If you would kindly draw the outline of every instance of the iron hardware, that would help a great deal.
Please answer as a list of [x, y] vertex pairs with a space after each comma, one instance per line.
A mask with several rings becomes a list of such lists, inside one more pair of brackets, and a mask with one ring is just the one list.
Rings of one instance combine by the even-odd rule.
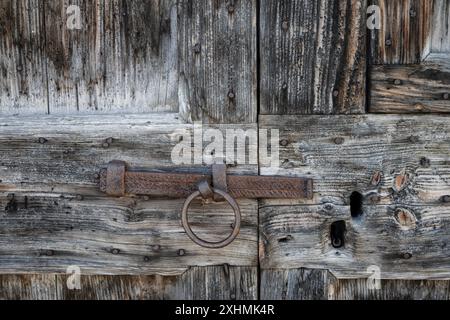
[[[128, 195], [135, 195], [158, 196], [173, 198], [187, 198], [184, 204], [182, 212], [182, 223], [185, 230], [190, 239], [201, 246], [209, 248], [220, 248], [229, 245], [239, 234], [241, 222], [241, 215], [239, 206], [235, 199], [240, 198], [256, 199], [261, 198], [296, 198], [311, 199], [313, 195], [313, 184], [312, 179], [292, 177], [256, 176], [244, 175], [227, 175], [225, 164], [217, 164], [212, 166], [212, 175], [198, 174], [150, 172], [129, 170], [125, 162], [116, 160], [109, 163], [106, 169], [102, 169], [100, 173], [100, 190], [108, 195], [120, 197]], [[218, 242], [208, 242], [201, 239], [193, 233], [188, 220], [188, 208], [192, 201], [200, 196], [206, 199], [213, 199], [217, 201], [227, 201], [233, 209], [235, 216], [234, 228], [232, 234], [225, 240]]]

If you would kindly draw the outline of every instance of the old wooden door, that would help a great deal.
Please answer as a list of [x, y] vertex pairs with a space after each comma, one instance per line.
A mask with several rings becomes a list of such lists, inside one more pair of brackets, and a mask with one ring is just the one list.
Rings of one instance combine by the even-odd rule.
[[[279, 299], [450, 298], [449, 224], [450, 170], [449, 163], [450, 121], [443, 113], [450, 112], [449, 51], [448, 42], [449, 0], [365, 0], [309, 1], [241, 0], [205, 1], [169, 0], [153, 1], [85, 0], [67, 1], [9, 0], [0, 2], [0, 206], [0, 298], [79, 299]], [[243, 216], [241, 233], [231, 245], [221, 250], [200, 248], [187, 237], [179, 221], [183, 199], [144, 197], [110, 197], [99, 191], [99, 170], [115, 159], [126, 161], [131, 167], [162, 172], [209, 172], [208, 164], [177, 165], [171, 156], [175, 146], [201, 124], [205, 128], [279, 131], [279, 168], [259, 163], [230, 164], [229, 173], [309, 177], [314, 181], [314, 199], [238, 200]], [[197, 202], [191, 211], [198, 233], [210, 240], [226, 236], [231, 231], [232, 213], [225, 203]], [[379, 28], [368, 29], [368, 16], [379, 10], [381, 17]], [[81, 273], [80, 291], [73, 288], [77, 273]], [[244, 153], [257, 147], [251, 139]], [[428, 115], [408, 115], [414, 111]]]

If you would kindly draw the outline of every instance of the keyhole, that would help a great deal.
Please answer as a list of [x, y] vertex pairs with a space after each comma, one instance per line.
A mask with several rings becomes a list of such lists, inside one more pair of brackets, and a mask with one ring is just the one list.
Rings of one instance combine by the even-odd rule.
[[336, 221], [331, 224], [330, 233], [331, 243], [334, 248], [339, 248], [343, 247], [345, 243], [345, 239], [346, 225], [345, 221]]
[[357, 218], [361, 216], [363, 213], [362, 202], [363, 204], [363, 197], [361, 193], [355, 191], [355, 192], [352, 193], [350, 197], [350, 203], [351, 215], [353, 218]]

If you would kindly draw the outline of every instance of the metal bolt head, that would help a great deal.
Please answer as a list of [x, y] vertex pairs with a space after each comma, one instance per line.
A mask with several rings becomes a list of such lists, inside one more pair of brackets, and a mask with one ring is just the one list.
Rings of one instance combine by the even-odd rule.
[[413, 9], [411, 9], [410, 12], [410, 17], [415, 18], [417, 16], [417, 12]]
[[391, 46], [392, 44], [392, 40], [391, 39], [387, 39], [385, 42], [386, 47], [387, 46]]
[[289, 146], [289, 141], [286, 139], [284, 139], [280, 141], [280, 145], [286, 147], [288, 144]]
[[52, 250], [46, 250], [45, 254], [48, 256], [53, 256], [54, 255], [54, 251]]
[[39, 143], [41, 144], [45, 144], [48, 140], [42, 137], [41, 136], [38, 140]]
[[345, 141], [345, 139], [341, 137], [338, 137], [334, 139], [334, 143], [338, 145], [342, 145]]
[[105, 141], [102, 145], [103, 149], [104, 147], [105, 149], [110, 147], [110, 144], [106, 142]]
[[111, 250], [111, 253], [114, 255], [118, 255], [120, 252], [120, 250], [115, 248]]
[[408, 138], [409, 142], [414, 143], [418, 143], [419, 141], [419, 137], [415, 136], [411, 136]]
[[286, 82], [284, 82], [282, 86], [282, 89], [285, 90], [289, 87], [288, 86]]
[[230, 90], [228, 93], [228, 97], [230, 100], [235, 99], [235, 94], [233, 90]]
[[333, 96], [336, 97], [340, 96], [339, 95], [339, 91], [338, 90], [334, 90], [333, 92]]
[[440, 200], [442, 201], [440, 202], [446, 203], [450, 203], [450, 195], [444, 195], [446, 196], [442, 196]]
[[430, 159], [426, 158], [427, 157], [422, 157], [420, 160], [420, 164], [421, 166], [426, 168], [430, 167], [431, 164]]
[[112, 144], [113, 142], [113, 138], [111, 137], [108, 138], [104, 141], [109, 144]]
[[80, 201], [84, 199], [85, 198], [81, 195], [76, 195], [76, 200], [79, 200]]
[[146, 256], [145, 256], [143, 260], [145, 261], [143, 262], [149, 262], [150, 261], [150, 257]]
[[442, 96], [444, 100], [449, 100], [450, 98], [450, 94], [448, 93], [444, 93]]
[[201, 45], [198, 43], [196, 43], [193, 48], [194, 53], [199, 54], [201, 51]]
[[395, 79], [394, 82], [395, 85], [401, 85], [402, 83], [403, 82], [399, 79]]
[[179, 249], [181, 250], [178, 250], [178, 255], [180, 256], [184, 256], [186, 253], [187, 252], [183, 249]]
[[161, 247], [160, 245], [153, 245], [152, 248], [153, 251], [160, 251]]
[[408, 252], [409, 253], [404, 253], [403, 256], [404, 259], [411, 259], [412, 258], [412, 254]]
[[287, 21], [283, 21], [282, 24], [282, 28], [285, 32], [286, 31], [289, 29], [289, 22]]
[[21, 65], [18, 65], [16, 68], [17, 71], [20, 72], [24, 69], [23, 68]]

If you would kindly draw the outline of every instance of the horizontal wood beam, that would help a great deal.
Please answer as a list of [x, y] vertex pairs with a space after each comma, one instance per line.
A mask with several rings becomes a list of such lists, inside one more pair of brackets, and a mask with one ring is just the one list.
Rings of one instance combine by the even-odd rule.
[[429, 55], [425, 62], [420, 64], [406, 65], [389, 65], [373, 66], [370, 73], [371, 90], [370, 91], [370, 112], [377, 113], [450, 113], [450, 53], [438, 53]]
[[[181, 224], [180, 215], [184, 199], [167, 200], [163, 198], [130, 197], [126, 198], [109, 197], [100, 192], [98, 172], [113, 159], [121, 159], [128, 162], [130, 166], [168, 172], [183, 171], [206, 173], [208, 169], [201, 166], [175, 165], [170, 158], [173, 148], [179, 141], [180, 132], [192, 134], [193, 125], [183, 124], [176, 114], [149, 114], [145, 115], [126, 115], [24, 118], [20, 117], [0, 118], [0, 207], [5, 209], [0, 212], [0, 273], [65, 273], [68, 266], [79, 266], [84, 274], [180, 274], [192, 266], [207, 266], [227, 263], [232, 266], [257, 266], [257, 201], [244, 199], [239, 201], [243, 218], [241, 232], [234, 243], [222, 250], [206, 249], [198, 246], [189, 239]], [[198, 201], [190, 209], [190, 219], [197, 234], [209, 241], [219, 241], [228, 236], [232, 229], [231, 225], [234, 220], [233, 210], [223, 203], [209, 204]], [[228, 171], [235, 174], [257, 174], [257, 165], [238, 165]], [[256, 129], [255, 125], [227, 126], [227, 128]]]

